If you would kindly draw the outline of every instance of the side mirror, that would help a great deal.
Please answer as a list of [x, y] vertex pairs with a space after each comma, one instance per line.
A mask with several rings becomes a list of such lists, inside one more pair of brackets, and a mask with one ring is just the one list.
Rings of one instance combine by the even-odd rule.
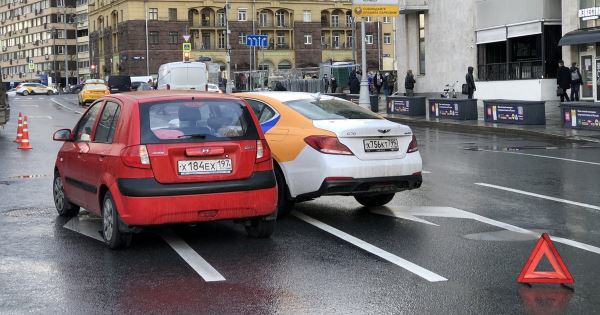
[[70, 129], [60, 129], [54, 133], [53, 138], [54, 141], [72, 141], [72, 133]]

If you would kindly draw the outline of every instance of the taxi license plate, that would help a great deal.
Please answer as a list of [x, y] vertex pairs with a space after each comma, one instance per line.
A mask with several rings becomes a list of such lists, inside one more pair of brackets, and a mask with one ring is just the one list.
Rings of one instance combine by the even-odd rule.
[[398, 140], [394, 138], [395, 139], [367, 139], [363, 140], [365, 152], [384, 152], [399, 151]]
[[232, 164], [231, 159], [218, 159], [216, 160], [188, 160], [178, 161], [178, 171], [179, 175], [191, 175], [214, 174], [228, 174], [232, 172]]

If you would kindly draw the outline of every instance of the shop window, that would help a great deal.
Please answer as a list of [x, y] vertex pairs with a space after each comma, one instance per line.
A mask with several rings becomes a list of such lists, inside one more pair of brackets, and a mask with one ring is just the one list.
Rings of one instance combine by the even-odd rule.
[[419, 74], [421, 75], [425, 75], [426, 71], [425, 44], [425, 14], [423, 13], [419, 13], [418, 15], [419, 39], [418, 51], [419, 55]]

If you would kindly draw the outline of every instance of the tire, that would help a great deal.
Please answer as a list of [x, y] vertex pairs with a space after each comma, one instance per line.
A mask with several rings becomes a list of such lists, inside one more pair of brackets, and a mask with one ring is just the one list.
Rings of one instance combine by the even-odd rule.
[[79, 215], [80, 207], [69, 202], [64, 192], [64, 187], [62, 183], [62, 179], [58, 173], [55, 173], [53, 184], [53, 197], [56, 209], [59, 215], [63, 217], [73, 217]]
[[26, 96], [30, 93], [26, 90], [24, 90], [22, 93], [23, 96]]
[[277, 216], [277, 218], [281, 218], [288, 214], [292, 210], [294, 206], [294, 201], [290, 200], [289, 195], [289, 191], [283, 174], [279, 167], [275, 167], [275, 174], [277, 183], [278, 191]]
[[248, 235], [253, 238], [269, 238], [273, 234], [276, 224], [276, 220], [271, 220], [267, 221], [262, 218], [255, 218], [250, 220], [246, 223], [245, 228]]
[[361, 204], [366, 207], [373, 207], [382, 206], [388, 203], [394, 198], [395, 194], [396, 193], [387, 193], [389, 194], [369, 195], [355, 195], [354, 198]]
[[120, 218], [111, 194], [108, 191], [103, 198], [102, 207], [102, 233], [106, 246], [112, 249], [126, 248], [130, 246], [132, 239], [132, 234], [121, 232], [119, 229]]

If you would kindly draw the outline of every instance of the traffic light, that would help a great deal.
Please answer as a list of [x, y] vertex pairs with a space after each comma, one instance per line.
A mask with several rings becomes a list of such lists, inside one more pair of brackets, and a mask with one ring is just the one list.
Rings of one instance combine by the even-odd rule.
[[186, 62], [190, 61], [190, 52], [183, 52], [183, 61]]

